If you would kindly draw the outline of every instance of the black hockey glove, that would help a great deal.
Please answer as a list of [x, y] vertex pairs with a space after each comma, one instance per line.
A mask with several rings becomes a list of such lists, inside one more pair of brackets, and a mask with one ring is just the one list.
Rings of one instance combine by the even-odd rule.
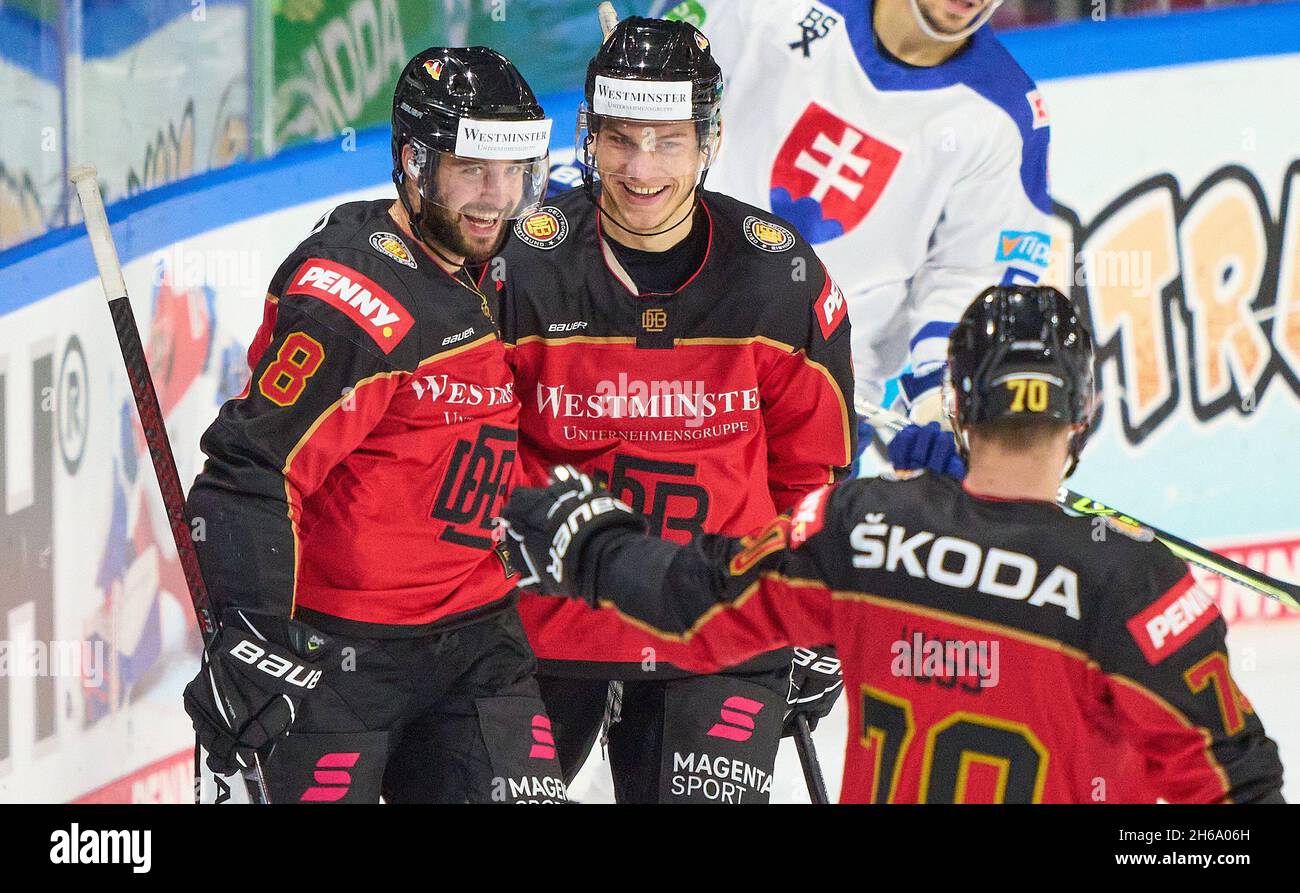
[[797, 716], [802, 715], [806, 717], [810, 731], [815, 729], [820, 719], [829, 714], [844, 687], [840, 663], [834, 646], [821, 646], [815, 651], [796, 646], [791, 667], [790, 680], [782, 736], [788, 737], [794, 734], [794, 723]]
[[184, 705], [207, 756], [208, 768], [222, 776], [253, 765], [253, 755], [268, 756], [277, 740], [289, 729], [304, 698], [317, 688], [324, 672], [333, 660], [329, 639], [297, 620], [232, 608], [224, 613], [222, 628], [208, 650], [199, 673], [184, 689]]
[[516, 487], [502, 513], [512, 563], [521, 575], [519, 585], [549, 595], [563, 595], [581, 598], [591, 604], [595, 602], [594, 584], [595, 568], [583, 564], [583, 550], [597, 533], [616, 528], [645, 531], [646, 521], [570, 464], [553, 468], [549, 487], [543, 488]]

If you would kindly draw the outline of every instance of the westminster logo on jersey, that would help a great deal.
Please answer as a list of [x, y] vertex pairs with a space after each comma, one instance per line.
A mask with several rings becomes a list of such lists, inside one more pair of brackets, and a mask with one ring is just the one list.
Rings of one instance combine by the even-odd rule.
[[879, 198], [902, 156], [899, 150], [875, 138], [816, 103], [810, 103], [794, 126], [778, 153], [772, 169], [770, 199], [773, 212], [791, 222], [810, 243], [817, 244], [835, 239], [854, 229], [865, 218]]

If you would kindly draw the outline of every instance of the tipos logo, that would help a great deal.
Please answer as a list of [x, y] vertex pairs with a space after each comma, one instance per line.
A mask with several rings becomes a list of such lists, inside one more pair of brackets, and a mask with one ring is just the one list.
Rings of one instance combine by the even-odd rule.
[[515, 234], [520, 240], [533, 247], [543, 250], [550, 250], [559, 245], [568, 236], [569, 226], [563, 214], [558, 208], [549, 206], [541, 208], [522, 218], [515, 225]]

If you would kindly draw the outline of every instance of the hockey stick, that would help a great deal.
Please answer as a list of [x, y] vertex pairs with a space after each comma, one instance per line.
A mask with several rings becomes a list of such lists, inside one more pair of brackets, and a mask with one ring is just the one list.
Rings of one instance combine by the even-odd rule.
[[811, 802], [815, 804], [829, 804], [829, 798], [806, 715], [800, 714], [795, 717], [794, 735], [796, 750], [798, 754]]
[[610, 0], [605, 0], [598, 5], [597, 14], [599, 19], [602, 32], [602, 42], [608, 38], [618, 23], [618, 18], [617, 13]]
[[[1095, 500], [1071, 490], [1062, 485], [1057, 494], [1057, 503], [1067, 510], [1077, 515], [1113, 517], [1119, 523], [1149, 530], [1153, 536], [1180, 558], [1230, 581], [1252, 589], [1291, 607], [1300, 609], [1300, 585], [1283, 581], [1239, 563], [1151, 525]], [[903, 416], [859, 399], [855, 404], [858, 415], [874, 428], [900, 431], [910, 423]]]
[[[126, 289], [120, 263], [106, 215], [93, 163], [72, 166], [68, 176], [78, 194], [87, 231], [142, 427], [201, 634], [205, 656], [220, 627], [213, 614], [208, 593], [202, 578], [196, 552], [184, 514], [184, 496], [157, 396]], [[250, 798], [255, 803], [269, 803], [260, 762], [255, 755], [253, 769], [244, 774]], [[196, 740], [195, 759], [195, 799], [199, 798], [199, 748]]]

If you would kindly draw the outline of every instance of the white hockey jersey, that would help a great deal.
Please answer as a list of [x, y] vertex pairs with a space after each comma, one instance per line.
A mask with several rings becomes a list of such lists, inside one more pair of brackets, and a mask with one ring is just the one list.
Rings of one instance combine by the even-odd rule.
[[886, 382], [911, 365], [900, 384], [916, 399], [940, 385], [949, 331], [976, 294], [991, 284], [1036, 281], [1048, 266], [1050, 201], [1047, 182], [1048, 117], [1035, 85], [985, 25], [951, 60], [932, 68], [913, 67], [894, 58], [877, 44], [872, 26], [872, 0], [668, 0], [667, 15], [689, 21], [704, 32], [724, 73], [723, 145], [707, 181], [708, 187], [769, 209], [794, 224], [817, 251], [849, 300], [858, 393], [879, 403]]

